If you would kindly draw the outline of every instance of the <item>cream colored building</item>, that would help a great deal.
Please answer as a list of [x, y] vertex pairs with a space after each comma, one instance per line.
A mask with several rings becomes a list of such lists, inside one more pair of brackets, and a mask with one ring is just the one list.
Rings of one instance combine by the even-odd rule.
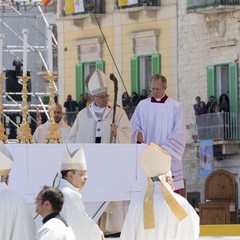
[[[160, 1], [150, 1], [158, 6], [140, 6], [128, 8], [117, 9], [114, 1], [110, 0], [106, 0], [105, 14], [92, 13], [69, 16], [63, 16], [60, 14], [57, 22], [58, 26], [59, 54], [59, 77], [60, 101], [62, 103], [68, 94], [72, 94], [78, 100], [80, 93], [84, 92], [84, 78], [96, 67], [104, 70], [107, 75], [114, 73], [118, 79], [119, 84], [118, 103], [121, 104], [121, 96], [125, 89], [123, 85], [125, 85], [129, 94], [133, 91], [140, 93], [142, 88], [148, 88], [148, 81], [152, 73], [163, 73], [169, 80], [168, 92], [176, 98], [178, 94], [177, 85], [177, 8], [176, 1], [163, 0], [160, 7]], [[111, 98], [113, 98], [113, 86], [110, 85]], [[58, 12], [61, 12], [61, 7]], [[121, 82], [121, 78], [124, 83]]]
[[[222, 125], [217, 126], [213, 125], [199, 133], [208, 135], [199, 139], [213, 139], [214, 149], [214, 169], [225, 169], [233, 173], [239, 184], [240, 166], [239, 143], [240, 136], [239, 127], [239, 80], [238, 67], [240, 43], [239, 25], [240, 13], [240, 3], [236, 0], [204, 0], [200, 1], [194, 0], [174, 0], [150, 1], [153, 5], [144, 6], [143, 1], [139, 1], [139, 6], [121, 8], [117, 8], [115, 2], [111, 0], [105, 0], [105, 14], [93, 13], [62, 16], [63, 5], [59, 6], [58, 27], [59, 53], [59, 78], [60, 102], [63, 102], [67, 95], [72, 94], [77, 100], [84, 89], [84, 78], [96, 67], [104, 70], [107, 75], [114, 73], [118, 79], [119, 84], [118, 103], [121, 104], [121, 95], [125, 91], [124, 84], [129, 93], [133, 91], [140, 93], [142, 88], [148, 88], [148, 80], [153, 73], [160, 72], [168, 78], [168, 95], [182, 102], [185, 113], [188, 135], [188, 141], [183, 162], [187, 193], [199, 193], [200, 200], [204, 202], [204, 184], [206, 177], [199, 177], [199, 142], [195, 143], [193, 137], [197, 135], [196, 128], [196, 118], [193, 111], [193, 105], [195, 101], [195, 97], [199, 95], [206, 103], [210, 96], [214, 95], [217, 101], [222, 93], [228, 94], [230, 101], [230, 113], [227, 117], [233, 122], [226, 127]], [[216, 131], [220, 133], [222, 129], [228, 131], [227, 136], [215, 136]], [[113, 83], [110, 87], [111, 100], [113, 98]], [[207, 126], [208, 122], [202, 122]], [[124, 83], [120, 82], [122, 77]]]

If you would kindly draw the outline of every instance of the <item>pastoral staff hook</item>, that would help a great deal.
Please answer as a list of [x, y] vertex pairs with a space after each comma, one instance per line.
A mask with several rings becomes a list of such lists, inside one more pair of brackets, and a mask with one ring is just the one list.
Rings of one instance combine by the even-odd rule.
[[[113, 113], [112, 124], [116, 123], [115, 122], [116, 108], [117, 102], [118, 86], [118, 81], [114, 74], [112, 73], [110, 74], [110, 78], [114, 83], [114, 98]], [[113, 139], [113, 134], [111, 131], [110, 142], [111, 144]]]

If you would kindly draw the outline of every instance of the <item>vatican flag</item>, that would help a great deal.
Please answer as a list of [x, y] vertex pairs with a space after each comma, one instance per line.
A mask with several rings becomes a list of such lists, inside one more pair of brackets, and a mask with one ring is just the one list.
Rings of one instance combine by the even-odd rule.
[[85, 11], [84, 6], [83, 0], [65, 0], [65, 13], [68, 14], [78, 13], [83, 12]]
[[138, 0], [119, 0], [118, 6], [119, 4], [120, 8], [122, 6], [126, 6], [136, 4], [138, 4]]
[[84, 5], [84, 1], [82, 0], [75, 0], [75, 4], [74, 5], [75, 9], [75, 13], [78, 13], [85, 12]]

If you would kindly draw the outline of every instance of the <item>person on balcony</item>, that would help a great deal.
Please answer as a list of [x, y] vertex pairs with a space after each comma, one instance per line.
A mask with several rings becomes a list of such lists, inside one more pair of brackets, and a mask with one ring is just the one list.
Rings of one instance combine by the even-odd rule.
[[206, 114], [207, 112], [206, 105], [204, 101], [201, 101], [200, 104], [200, 108], [198, 112], [198, 115]]
[[199, 115], [199, 112], [201, 108], [200, 106], [201, 98], [200, 96], [196, 96], [195, 100], [196, 102], [193, 106], [194, 112], [196, 116]]
[[210, 96], [209, 100], [206, 107], [207, 111], [207, 113], [214, 113], [215, 111], [215, 107], [217, 104], [217, 103], [214, 96]]
[[222, 94], [219, 98], [219, 102], [220, 112], [229, 112], [229, 98], [226, 94]]

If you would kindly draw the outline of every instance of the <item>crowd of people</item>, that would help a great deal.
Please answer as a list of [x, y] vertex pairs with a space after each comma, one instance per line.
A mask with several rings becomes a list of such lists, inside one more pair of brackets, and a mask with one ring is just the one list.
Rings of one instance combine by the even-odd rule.
[[136, 107], [140, 101], [145, 99], [149, 97], [148, 93], [146, 89], [143, 89], [142, 92], [143, 93], [139, 96], [136, 92], [132, 92], [131, 96], [126, 92], [125, 91], [122, 95], [122, 107], [125, 111], [129, 119], [131, 119], [132, 116]]
[[228, 112], [230, 111], [229, 106], [229, 99], [228, 95], [223, 93], [223, 94], [220, 95], [218, 103], [216, 100], [214, 96], [210, 96], [208, 101], [207, 104], [203, 101], [202, 101], [200, 96], [197, 96], [195, 99], [196, 103], [193, 106], [194, 112], [196, 116], [204, 114], [220, 112]]
[[[181, 103], [169, 97], [165, 92], [167, 88], [167, 79], [163, 75], [157, 74], [152, 76], [150, 80], [151, 98], [145, 92], [142, 97], [146, 99], [141, 100], [133, 93], [131, 103], [137, 104], [130, 121], [123, 109], [108, 102], [109, 98], [108, 91], [108, 78], [103, 72], [96, 70], [89, 79], [87, 87], [92, 99], [90, 104], [85, 106], [77, 115], [67, 137], [58, 131], [65, 143], [72, 143], [83, 144], [87, 143], [98, 144], [111, 143], [116, 144], [121, 143], [146, 144], [143, 152], [140, 157], [140, 166], [149, 178], [148, 189], [146, 193], [130, 205], [127, 217], [123, 209], [128, 203], [124, 201], [110, 203], [102, 216], [98, 225], [87, 215], [80, 192], [87, 180], [87, 161], [82, 145], [76, 152], [70, 152], [66, 146], [61, 168], [61, 179], [57, 189], [45, 187], [40, 191], [36, 199], [36, 210], [43, 218], [43, 226], [37, 231], [35, 239], [40, 240], [48, 239], [55, 240], [59, 239], [72, 240], [100, 240], [106, 237], [119, 236], [123, 240], [129, 239], [133, 240], [168, 239], [197, 239], [199, 234], [199, 217], [193, 208], [184, 198], [179, 195], [179, 190], [184, 187], [182, 160], [186, 143], [186, 126]], [[18, 211], [17, 207], [13, 208], [11, 204], [18, 206], [16, 201], [10, 202], [8, 197], [3, 190], [7, 190], [7, 179], [13, 162], [0, 152], [0, 175], [2, 179], [0, 186], [0, 229], [8, 229], [8, 231], [0, 231], [0, 239], [7, 239], [18, 240], [21, 233], [17, 232], [18, 236], [9, 238], [14, 235], [15, 230], [21, 229], [21, 224], [25, 224], [24, 239], [32, 239], [35, 232], [32, 221], [28, 222], [24, 219], [15, 223], [16, 215]], [[60, 107], [53, 112], [56, 116], [55, 122], [61, 122], [62, 109]], [[67, 101], [72, 102], [65, 105], [71, 110], [76, 110], [77, 106], [70, 96]], [[9, 209], [13, 210], [10, 216]]]

